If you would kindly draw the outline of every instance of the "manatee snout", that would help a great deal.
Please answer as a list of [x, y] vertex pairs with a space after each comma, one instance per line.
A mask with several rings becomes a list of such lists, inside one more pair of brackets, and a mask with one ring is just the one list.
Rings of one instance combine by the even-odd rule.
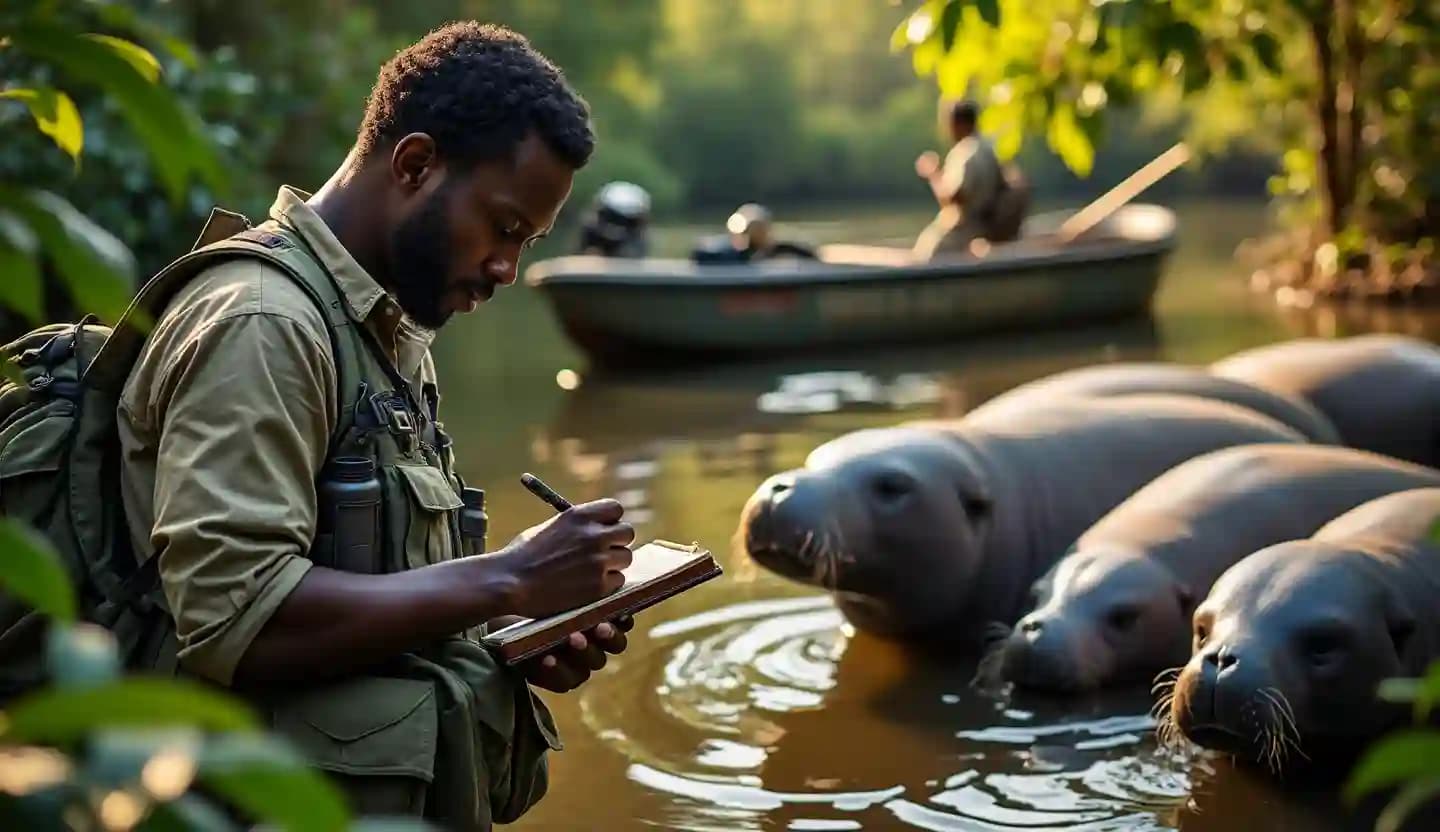
[[1097, 657], [1094, 647], [1076, 629], [1060, 618], [1033, 611], [1021, 619], [1002, 644], [999, 672], [1003, 679], [1025, 688], [1056, 692], [1077, 692], [1098, 686], [1093, 671]]
[[796, 580], [836, 587], [840, 576], [842, 540], [841, 520], [843, 495], [837, 495], [834, 488], [821, 477], [802, 469], [773, 475], [758, 487], [747, 503], [741, 519], [741, 531], [747, 552], [757, 563], [778, 574]]
[[1176, 682], [1170, 713], [1176, 726], [1190, 740], [1205, 747], [1233, 753], [1255, 753], [1258, 740], [1270, 737], [1284, 719], [1293, 719], [1293, 713], [1281, 713], [1290, 705], [1279, 700], [1264, 656], [1251, 646], [1216, 641], [1202, 647], [1183, 668]]

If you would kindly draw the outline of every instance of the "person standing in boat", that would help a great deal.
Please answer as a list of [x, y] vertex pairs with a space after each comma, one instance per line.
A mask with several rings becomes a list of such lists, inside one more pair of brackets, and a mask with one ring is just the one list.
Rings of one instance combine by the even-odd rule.
[[928, 183], [940, 208], [935, 219], [919, 234], [913, 251], [920, 260], [928, 260], [938, 255], [970, 253], [973, 242], [979, 239], [996, 242], [1014, 239], [1018, 233], [1028, 199], [1028, 190], [1016, 174], [1010, 182], [990, 142], [977, 131], [978, 107], [973, 101], [967, 99], [942, 103], [942, 116], [954, 142], [942, 164], [937, 153], [929, 150], [918, 157], [915, 166], [917, 174]]

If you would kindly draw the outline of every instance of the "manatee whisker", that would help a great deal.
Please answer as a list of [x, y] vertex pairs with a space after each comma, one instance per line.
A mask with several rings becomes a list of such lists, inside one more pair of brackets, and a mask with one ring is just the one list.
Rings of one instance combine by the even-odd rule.
[[1156, 684], [1152, 689], [1152, 694], [1157, 695], [1157, 700], [1150, 713], [1156, 724], [1157, 743], [1164, 748], [1179, 748], [1178, 729], [1174, 717], [1172, 708], [1176, 693], [1176, 688], [1180, 668], [1171, 668], [1158, 675]]
[[1154, 677], [1151, 691], [1152, 695], [1159, 694], [1162, 689], [1174, 687], [1180, 674], [1183, 670], [1183, 666], [1177, 666], [1163, 670]]
[[1303, 750], [1300, 743], [1301, 735], [1295, 720], [1293, 707], [1288, 701], [1283, 692], [1276, 688], [1261, 689], [1260, 693], [1269, 702], [1279, 718], [1279, 726], [1278, 735], [1283, 750], [1291, 751], [1308, 761], [1309, 757]]

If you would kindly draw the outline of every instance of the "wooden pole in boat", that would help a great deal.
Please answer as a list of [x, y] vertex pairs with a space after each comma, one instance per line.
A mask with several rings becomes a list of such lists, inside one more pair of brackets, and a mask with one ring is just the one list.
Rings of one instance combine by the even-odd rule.
[[1164, 177], [1178, 168], [1191, 158], [1189, 148], [1181, 142], [1174, 145], [1088, 205], [1078, 211], [1062, 224], [1057, 235], [1061, 243], [1068, 244], [1102, 222], [1117, 210]]

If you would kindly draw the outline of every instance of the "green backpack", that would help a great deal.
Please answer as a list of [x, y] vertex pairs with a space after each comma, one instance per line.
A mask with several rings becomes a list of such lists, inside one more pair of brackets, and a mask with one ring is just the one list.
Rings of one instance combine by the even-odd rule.
[[[251, 232], [244, 217], [216, 209], [194, 249], [147, 282], [112, 331], [89, 315], [78, 323], [45, 325], [0, 348], [0, 357], [13, 371], [0, 382], [0, 515], [38, 530], [57, 550], [76, 590], [81, 618], [112, 630], [127, 668], [153, 668], [173, 645], [173, 625], [160, 590], [157, 557], [137, 567], [120, 495], [117, 408], [121, 391], [144, 343], [143, 320], [157, 320], [174, 294], [193, 276], [222, 260], [255, 256], [280, 266], [324, 311], [332, 298], [324, 298], [266, 245], [264, 233]], [[46, 618], [0, 591], [0, 705], [45, 682]]]

